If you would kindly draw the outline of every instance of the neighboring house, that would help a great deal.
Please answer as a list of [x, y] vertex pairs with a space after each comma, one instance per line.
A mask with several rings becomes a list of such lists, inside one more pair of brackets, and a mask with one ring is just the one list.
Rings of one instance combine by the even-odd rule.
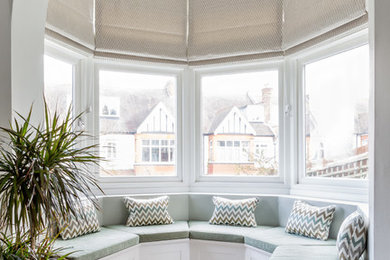
[[361, 154], [368, 153], [368, 113], [369, 112], [365, 111], [363, 112], [359, 112], [355, 117], [355, 131], [354, 135], [355, 139], [354, 146], [356, 156], [357, 155]]
[[269, 124], [270, 116], [270, 106], [269, 101], [265, 97], [265, 93], [270, 93], [270, 89], [263, 89], [263, 101], [256, 104], [252, 104], [240, 107], [234, 106], [219, 112], [215, 117], [208, 132], [204, 134], [205, 159], [205, 169], [209, 175], [218, 174], [230, 175], [245, 174], [264, 175], [277, 173], [277, 154], [276, 143], [277, 136]]
[[[106, 160], [101, 163], [104, 173], [111, 175], [134, 175], [138, 176], [159, 175], [173, 175], [175, 170], [175, 120], [172, 114], [173, 108], [168, 105], [174, 103], [174, 98], [167, 90], [157, 94], [155, 89], [153, 94], [145, 91], [144, 95], [132, 95], [128, 93], [111, 93], [103, 98], [101, 98], [100, 111], [100, 155]], [[153, 96], [164, 97], [157, 99]]]

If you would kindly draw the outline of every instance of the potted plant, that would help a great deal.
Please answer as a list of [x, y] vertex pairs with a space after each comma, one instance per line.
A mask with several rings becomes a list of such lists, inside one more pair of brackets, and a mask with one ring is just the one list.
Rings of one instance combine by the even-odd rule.
[[[32, 108], [27, 117], [17, 114], [18, 118], [8, 128], [0, 127], [0, 131], [5, 134], [5, 138], [0, 147], [0, 227], [12, 237], [12, 242], [16, 245], [22, 245], [27, 242], [32, 252], [37, 252], [42, 246], [42, 242], [51, 244], [52, 237], [47, 237], [56, 221], [67, 218], [69, 214], [74, 213], [82, 198], [90, 200], [97, 206], [92, 188], [100, 189], [97, 181], [89, 169], [90, 164], [97, 164], [100, 158], [94, 154], [95, 145], [82, 146], [86, 136], [83, 131], [75, 130], [76, 122], [81, 118], [81, 114], [72, 118], [72, 112], [69, 108], [65, 118], [61, 119], [59, 113], [50, 114], [49, 109], [45, 100], [44, 105], [44, 123], [34, 127], [31, 122]], [[43, 232], [46, 238], [43, 242], [38, 239]], [[3, 239], [3, 244], [7, 244], [7, 240]]]

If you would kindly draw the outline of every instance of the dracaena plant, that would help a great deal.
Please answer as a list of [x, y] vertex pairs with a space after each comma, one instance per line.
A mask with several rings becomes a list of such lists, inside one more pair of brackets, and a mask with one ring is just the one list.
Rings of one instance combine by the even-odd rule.
[[57, 113], [51, 114], [45, 100], [44, 121], [41, 125], [35, 126], [31, 123], [32, 107], [27, 117], [17, 114], [17, 118], [12, 122], [8, 128], [0, 127], [0, 131], [3, 132], [3, 140], [0, 151], [0, 226], [13, 236], [17, 243], [21, 243], [23, 234], [27, 231], [33, 248], [37, 243], [38, 236], [44, 229], [48, 230], [53, 223], [74, 213], [84, 198], [91, 200], [96, 205], [93, 193], [94, 188], [100, 189], [97, 181], [90, 170], [90, 166], [99, 162], [99, 158], [94, 152], [96, 145], [84, 145], [86, 134], [82, 131], [77, 131], [75, 126], [81, 115], [73, 117], [70, 107], [64, 119]]

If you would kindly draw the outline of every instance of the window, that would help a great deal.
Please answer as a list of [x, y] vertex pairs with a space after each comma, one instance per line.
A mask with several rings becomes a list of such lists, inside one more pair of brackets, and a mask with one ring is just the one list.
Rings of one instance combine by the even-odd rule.
[[73, 80], [73, 65], [51, 57], [46, 55], [44, 57], [44, 90], [45, 96], [48, 106], [50, 113], [54, 114], [56, 112], [60, 115], [60, 119], [65, 117], [70, 105], [72, 104]]
[[142, 162], [145, 163], [153, 162], [162, 164], [165, 163], [170, 163], [174, 162], [174, 140], [143, 140], [142, 143]]
[[368, 171], [368, 110], [369, 88], [369, 53], [368, 46], [366, 45], [304, 65], [304, 83], [305, 89], [303, 105], [305, 106], [305, 128], [305, 164], [307, 177], [352, 178], [366, 179]]
[[279, 128], [278, 104], [279, 77], [277, 69], [268, 71], [263, 71], [216, 75], [205, 75], [201, 77], [201, 100], [202, 126], [204, 173], [208, 175], [253, 176], [270, 176], [278, 175], [279, 154], [278, 150]]
[[101, 162], [102, 167], [101, 176], [171, 176], [176, 175], [175, 151], [176, 129], [176, 77], [171, 76], [103, 70], [99, 70], [99, 118], [101, 154], [106, 160]]
[[101, 147], [103, 147], [103, 153], [105, 154], [104, 158], [108, 160], [112, 159], [115, 159], [117, 157], [116, 148], [117, 144], [113, 142], [109, 142]]

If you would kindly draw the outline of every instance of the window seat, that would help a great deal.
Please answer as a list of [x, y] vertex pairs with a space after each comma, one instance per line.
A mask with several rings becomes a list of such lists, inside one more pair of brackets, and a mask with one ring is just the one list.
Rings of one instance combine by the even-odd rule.
[[135, 234], [128, 233], [102, 227], [101, 231], [85, 235], [71, 239], [67, 240], [57, 239], [55, 243], [55, 248], [61, 248], [65, 249], [60, 254], [65, 255], [71, 253], [69, 259], [86, 260], [92, 260], [99, 259], [103, 257], [107, 256], [136, 245], [139, 244], [139, 236]]
[[189, 238], [189, 229], [187, 221], [175, 221], [173, 224], [165, 225], [144, 226], [138, 227], [129, 227], [122, 225], [117, 225], [107, 226], [107, 228], [118, 231], [139, 235], [139, 243], [150, 242], [179, 239]]
[[206, 221], [189, 221], [190, 235], [190, 239], [207, 240], [225, 242], [244, 243], [245, 239], [245, 236], [253, 232], [260, 233], [265, 230], [273, 228], [268, 226], [259, 226], [255, 228], [247, 227], [232, 226], [218, 225], [211, 225]]
[[[75, 252], [68, 259], [87, 260], [101, 259], [106, 260], [128, 260], [160, 259], [179, 260], [201, 260], [216, 259], [245, 259], [245, 255], [250, 255], [252, 260], [269, 259], [273, 260], [294, 259], [304, 260], [309, 259], [333, 260], [337, 259], [336, 240], [337, 234], [341, 224], [346, 217], [353, 212], [360, 209], [360, 205], [311, 200], [305, 200], [310, 204], [320, 206], [333, 204], [337, 207], [331, 227], [329, 240], [325, 241], [318, 240], [286, 233], [284, 229], [293, 204], [296, 198], [287, 196], [259, 196], [260, 203], [255, 213], [258, 226], [254, 228], [235, 226], [213, 225], [207, 223], [213, 212], [212, 194], [171, 194], [168, 210], [175, 222], [174, 224], [136, 227], [125, 227], [128, 212], [123, 203], [123, 196], [110, 196], [98, 198], [101, 209], [98, 215], [102, 230], [99, 232], [68, 240], [58, 239], [55, 244], [56, 248], [61, 247], [66, 249], [63, 253]], [[242, 195], [229, 195], [228, 198], [236, 199], [250, 197]], [[150, 252], [154, 253], [156, 258], [149, 256]], [[139, 198], [147, 198], [149, 195], [144, 195]], [[225, 258], [227, 253], [231, 258]], [[150, 195], [151, 198], [159, 195]], [[160, 255], [166, 254], [165, 258]], [[201, 254], [197, 254], [200, 249]], [[236, 256], [231, 255], [230, 251]]]
[[246, 244], [265, 251], [271, 253], [280, 246], [288, 245], [295, 246], [293, 245], [312, 246], [332, 246], [335, 248], [336, 243], [336, 239], [329, 239], [324, 241], [286, 233], [284, 227], [276, 227], [269, 230], [265, 230], [264, 232], [252, 232], [245, 237], [245, 242]]
[[328, 260], [338, 260], [337, 254], [337, 250], [335, 246], [311, 246], [289, 245], [287, 246], [283, 246], [277, 247], [270, 259], [271, 260]]

